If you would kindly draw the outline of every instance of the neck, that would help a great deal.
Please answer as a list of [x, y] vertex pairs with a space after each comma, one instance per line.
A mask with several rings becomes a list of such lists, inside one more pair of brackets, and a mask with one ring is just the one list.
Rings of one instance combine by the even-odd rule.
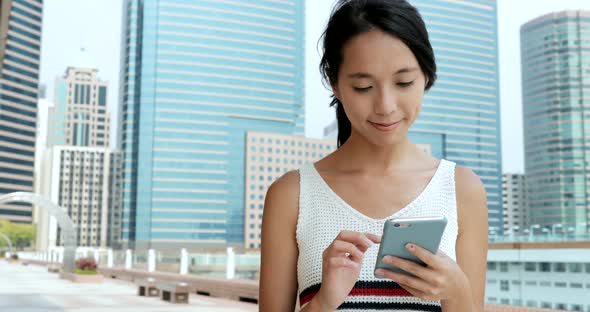
[[354, 131], [352, 131], [350, 138], [339, 148], [346, 156], [345, 162], [347, 167], [353, 170], [360, 170], [372, 175], [383, 175], [389, 172], [402, 171], [415, 168], [416, 164], [418, 148], [406, 136], [398, 142], [391, 145], [381, 146], [373, 144], [365, 139]]

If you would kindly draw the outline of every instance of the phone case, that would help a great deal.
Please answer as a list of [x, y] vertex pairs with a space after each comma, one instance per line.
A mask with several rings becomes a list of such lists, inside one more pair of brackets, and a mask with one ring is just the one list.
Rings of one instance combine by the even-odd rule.
[[[413, 275], [396, 267], [391, 266], [382, 262], [383, 256], [391, 255], [413, 261], [425, 267], [423, 262], [413, 255], [408, 252], [404, 246], [408, 243], [413, 243], [426, 249], [435, 254], [438, 250], [447, 221], [446, 217], [419, 217], [415, 218], [406, 218], [392, 219], [385, 222], [382, 239], [379, 248], [375, 270], [381, 268], [405, 274]], [[396, 227], [395, 224], [408, 224], [411, 226], [405, 227]], [[379, 276], [374, 277], [381, 278]]]

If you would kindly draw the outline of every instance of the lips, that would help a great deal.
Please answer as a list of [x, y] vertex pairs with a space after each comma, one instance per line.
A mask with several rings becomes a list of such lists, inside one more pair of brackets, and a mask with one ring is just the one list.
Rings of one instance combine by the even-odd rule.
[[378, 130], [383, 131], [390, 131], [395, 129], [401, 124], [401, 120], [396, 122], [392, 122], [378, 123], [369, 121], [370, 124]]

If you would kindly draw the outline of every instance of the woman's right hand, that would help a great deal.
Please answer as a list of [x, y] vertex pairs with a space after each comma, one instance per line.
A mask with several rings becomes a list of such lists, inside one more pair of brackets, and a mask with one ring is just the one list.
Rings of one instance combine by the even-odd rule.
[[334, 240], [323, 253], [322, 282], [320, 289], [316, 296], [312, 300], [316, 300], [316, 305], [323, 311], [334, 311], [342, 304], [353, 288], [359, 276], [362, 264], [364, 253], [375, 243], [380, 243], [381, 237], [373, 234], [348, 231], [342, 231]]

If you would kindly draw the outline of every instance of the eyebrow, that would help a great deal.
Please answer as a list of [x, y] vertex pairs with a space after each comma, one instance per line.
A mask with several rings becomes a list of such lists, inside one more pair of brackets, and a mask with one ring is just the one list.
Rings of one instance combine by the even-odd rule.
[[[358, 79], [367, 78], [372, 78], [372, 75], [368, 74], [369, 73], [358, 72], [357, 73], [353, 73], [348, 75], [349, 78], [354, 78]], [[412, 72], [418, 70], [418, 68], [416, 67], [405, 67], [395, 72], [394, 76], [395, 75], [403, 73], [407, 73]]]

